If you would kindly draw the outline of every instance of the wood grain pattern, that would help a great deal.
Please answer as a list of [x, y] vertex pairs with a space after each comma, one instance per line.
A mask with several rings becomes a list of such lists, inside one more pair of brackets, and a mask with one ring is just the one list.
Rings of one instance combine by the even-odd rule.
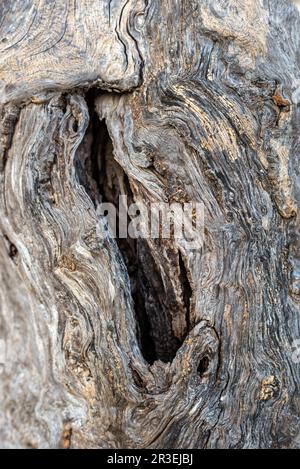
[[135, 18], [143, 8], [143, 1], [87, 0], [78, 1], [74, 0], [63, 1], [45, 0], [21, 0], [15, 2], [5, 1], [1, 8], [1, 63], [0, 63], [2, 91], [2, 99], [6, 101], [28, 99], [45, 91], [45, 89], [55, 91], [85, 86], [94, 86], [107, 89], [126, 90], [137, 86], [140, 80], [141, 62], [134, 32], [129, 34], [129, 25], [134, 22]]
[[[300, 364], [292, 360], [292, 342], [300, 337], [299, 302], [300, 287], [299, 202], [300, 17], [295, 7], [284, 0], [237, 0], [93, 1], [4, 1], [0, 7], [1, 49], [0, 230], [1, 276], [0, 299], [0, 338], [5, 338], [7, 361], [0, 380], [0, 442], [3, 447], [150, 448], [300, 448]], [[205, 243], [200, 251], [190, 251], [182, 240], [114, 240], [96, 209], [101, 201], [116, 202], [120, 193], [143, 203], [200, 201], [205, 207]]]

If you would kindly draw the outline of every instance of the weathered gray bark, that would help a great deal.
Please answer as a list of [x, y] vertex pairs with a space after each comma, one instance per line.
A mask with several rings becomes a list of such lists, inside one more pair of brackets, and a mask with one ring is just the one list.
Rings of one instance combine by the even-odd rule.
[[[299, 211], [300, 19], [295, 7], [285, 0], [55, 0], [3, 0], [0, 5], [1, 74], [0, 247], [0, 338], [6, 342], [6, 362], [1, 374], [0, 441], [3, 447], [144, 448], [300, 448], [300, 366], [292, 358], [292, 342], [300, 337], [299, 305], [300, 281]], [[102, 223], [103, 233], [97, 232], [97, 205], [102, 200], [116, 202], [119, 193], [138, 201], [199, 201], [205, 204], [205, 244], [200, 252], [191, 252], [179, 241], [114, 242]]]

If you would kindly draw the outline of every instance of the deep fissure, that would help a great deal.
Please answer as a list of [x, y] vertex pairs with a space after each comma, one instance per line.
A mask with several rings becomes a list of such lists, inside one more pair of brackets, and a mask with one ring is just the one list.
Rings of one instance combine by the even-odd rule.
[[[172, 319], [168, 307], [169, 299], [164, 289], [164, 282], [149, 245], [147, 239], [119, 238], [117, 234], [116, 241], [128, 272], [137, 328], [137, 337], [140, 349], [145, 359], [150, 364], [157, 360], [165, 362], [171, 362], [182, 343], [174, 334], [172, 326]], [[90, 90], [86, 96], [90, 117], [90, 123], [81, 146], [82, 152], [77, 162], [80, 175], [79, 179], [96, 206], [100, 202], [113, 204], [118, 212], [120, 195], [126, 195], [128, 204], [134, 203], [134, 197], [127, 174], [115, 159], [113, 153], [113, 144], [105, 120], [100, 121], [94, 106], [97, 95], [97, 90]], [[190, 326], [190, 300], [192, 292], [188, 279], [184, 262], [180, 253], [178, 253], [179, 275], [186, 314], [187, 332]], [[118, 215], [116, 225], [118, 235]], [[131, 221], [128, 215], [127, 223]]]
[[16, 257], [18, 253], [18, 250], [16, 246], [12, 243], [7, 235], [4, 235], [4, 238], [6, 242], [8, 253], [9, 257], [12, 259]]
[[190, 310], [191, 306], [192, 290], [190, 282], [188, 278], [187, 270], [180, 249], [178, 252], [178, 256], [179, 268], [180, 272], [179, 276], [182, 288], [182, 292], [183, 300], [186, 312], [186, 328], [188, 334], [189, 330], [190, 332], [191, 326]]
[[208, 369], [209, 367], [209, 358], [206, 356], [204, 356], [200, 361], [197, 369], [198, 375], [202, 378], [205, 373]]

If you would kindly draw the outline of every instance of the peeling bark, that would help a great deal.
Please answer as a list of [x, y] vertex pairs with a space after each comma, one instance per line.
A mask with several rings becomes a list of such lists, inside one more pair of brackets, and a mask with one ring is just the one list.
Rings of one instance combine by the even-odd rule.
[[[16, 1], [5, 0], [0, 6], [0, 77], [1, 93], [0, 134], [0, 339], [6, 343], [6, 360], [0, 376], [0, 441], [1, 447], [82, 448], [300, 448], [300, 364], [293, 360], [293, 342], [300, 338], [299, 304], [300, 282], [299, 206], [300, 18], [296, 8], [284, 0], [186, 0]], [[191, 251], [181, 239], [114, 239], [97, 209], [102, 201], [116, 204], [120, 194], [135, 202], [203, 202], [205, 209], [205, 239], [201, 250]]]

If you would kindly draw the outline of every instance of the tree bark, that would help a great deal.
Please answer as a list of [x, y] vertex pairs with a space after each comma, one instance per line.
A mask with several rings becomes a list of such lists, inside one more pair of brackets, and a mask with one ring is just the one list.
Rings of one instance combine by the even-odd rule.
[[[1, 114], [0, 167], [0, 339], [5, 346], [5, 357], [0, 376], [0, 443], [2, 447], [83, 448], [300, 448], [300, 364], [292, 345], [300, 338], [299, 141], [300, 93], [300, 18], [295, 6], [284, 0], [55, 0], [3, 0], [0, 5], [1, 52], [0, 57]], [[136, 202], [200, 202], [205, 208], [204, 244], [200, 250], [190, 251], [180, 239], [113, 239], [97, 209], [102, 200], [116, 205], [120, 194]]]

